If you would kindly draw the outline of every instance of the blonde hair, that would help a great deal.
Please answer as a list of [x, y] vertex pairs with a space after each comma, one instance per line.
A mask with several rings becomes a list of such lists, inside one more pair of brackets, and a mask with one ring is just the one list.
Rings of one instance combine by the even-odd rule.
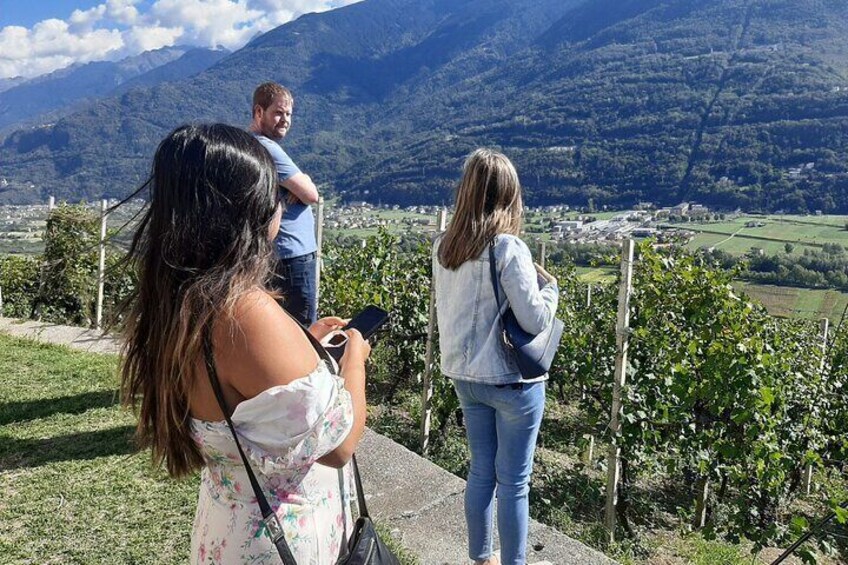
[[447, 269], [456, 269], [468, 260], [477, 258], [496, 235], [505, 233], [518, 236], [522, 227], [523, 204], [518, 176], [514, 166], [505, 155], [493, 150], [482, 148], [474, 151], [467, 158], [463, 167], [463, 175], [457, 190], [455, 212], [439, 248], [438, 256], [440, 264]]

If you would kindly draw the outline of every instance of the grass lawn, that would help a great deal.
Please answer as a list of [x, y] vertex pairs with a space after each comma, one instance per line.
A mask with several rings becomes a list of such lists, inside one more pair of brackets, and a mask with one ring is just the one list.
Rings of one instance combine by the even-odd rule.
[[148, 455], [132, 453], [133, 417], [117, 405], [116, 357], [79, 353], [55, 346], [41, 345], [0, 335], [0, 406], [0, 523], [7, 525], [0, 532], [0, 553], [5, 563], [185, 563], [197, 494], [197, 478], [175, 482], [151, 467]]
[[[117, 403], [117, 357], [76, 352], [64, 348], [13, 338], [0, 334], [0, 517], [0, 560], [4, 565], [45, 563], [116, 564], [181, 564], [187, 562], [189, 539], [197, 498], [198, 476], [182, 481], [171, 480], [163, 471], [151, 467], [148, 453], [136, 453], [132, 445], [134, 418]], [[406, 556], [404, 563], [415, 563]]]

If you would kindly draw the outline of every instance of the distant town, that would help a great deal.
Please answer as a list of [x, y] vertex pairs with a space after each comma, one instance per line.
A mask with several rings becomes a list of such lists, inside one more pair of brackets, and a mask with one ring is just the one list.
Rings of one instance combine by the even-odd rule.
[[[654, 237], [660, 242], [687, 243], [696, 233], [674, 225], [683, 222], [724, 220], [725, 216], [698, 204], [682, 203], [672, 207], [655, 208], [650, 204], [641, 204], [636, 209], [620, 211], [576, 209], [563, 205], [526, 208], [525, 230], [528, 236], [556, 242], [616, 244], [624, 239]], [[376, 233], [381, 227], [396, 233], [414, 233], [432, 235], [435, 231], [440, 206], [379, 206], [364, 202], [352, 202], [344, 204], [330, 203], [323, 210], [323, 228], [326, 235], [346, 234], [362, 237]], [[50, 204], [0, 206], [0, 252], [13, 253], [36, 253], [40, 250]], [[126, 231], [144, 204], [143, 200], [133, 200], [111, 212], [108, 218], [108, 227]], [[100, 214], [100, 202], [86, 204], [94, 213]], [[118, 200], [108, 200], [109, 209], [118, 204]]]

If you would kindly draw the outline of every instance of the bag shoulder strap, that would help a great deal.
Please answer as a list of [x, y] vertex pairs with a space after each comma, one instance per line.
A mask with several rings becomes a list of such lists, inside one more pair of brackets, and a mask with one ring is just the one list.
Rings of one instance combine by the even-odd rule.
[[490, 243], [489, 246], [490, 272], [492, 285], [497, 305], [498, 319], [502, 322], [501, 303], [499, 295], [499, 279], [497, 269], [495, 253], [495, 239], [493, 238]]
[[[203, 343], [204, 355], [207, 372], [215, 395], [230, 430], [247, 473], [265, 524], [273, 543], [277, 548], [284, 565], [297, 565], [285, 539], [283, 529], [276, 514], [271, 508], [261, 488], [236, 434], [216, 371], [211, 338], [211, 325], [204, 330]], [[316, 352], [325, 363], [330, 371], [334, 372], [334, 364], [331, 357], [317, 339], [302, 324], [283, 309], [289, 317], [297, 323], [307, 337]], [[360, 516], [369, 517], [357, 461], [355, 454], [351, 457], [357, 494], [357, 503]], [[347, 525], [344, 515], [344, 482], [343, 471], [341, 467], [338, 471], [340, 494], [344, 525], [344, 533], [346, 538]], [[344, 539], [340, 550], [344, 549]]]
[[[370, 517], [367, 508], [359, 469], [355, 454], [354, 454], [351, 461], [353, 469], [357, 495], [357, 503], [360, 516]], [[319, 340], [312, 335], [305, 326], [286, 312], [298, 325], [302, 329], [321, 359], [325, 361], [330, 371], [334, 371], [335, 366], [331, 357]], [[339, 473], [342, 474], [342, 469], [339, 469]]]
[[282, 526], [276, 514], [271, 508], [259, 484], [239, 441], [226, 404], [215, 367], [211, 338], [211, 324], [204, 329], [203, 343], [205, 363], [208, 375], [217, 400], [230, 430], [247, 473], [253, 491], [259, 505], [265, 527], [282, 560], [285, 565], [297, 565], [297, 564], [285, 539]]

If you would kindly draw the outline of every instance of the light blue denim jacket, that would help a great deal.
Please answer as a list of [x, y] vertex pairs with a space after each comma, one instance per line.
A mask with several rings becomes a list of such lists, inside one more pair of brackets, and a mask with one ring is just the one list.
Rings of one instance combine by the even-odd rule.
[[[495, 385], [514, 383], [522, 380], [514, 360], [507, 353], [503, 341], [489, 265], [489, 250], [488, 245], [478, 258], [467, 261], [455, 270], [445, 269], [438, 261], [439, 238], [433, 248], [432, 256], [442, 373], [449, 378]], [[502, 234], [495, 237], [495, 259], [500, 281], [500, 295], [502, 312], [510, 305], [521, 328], [529, 333], [538, 334], [553, 322], [558, 302], [559, 292], [556, 284], [546, 284], [541, 288], [529, 249], [521, 239], [512, 235]]]

